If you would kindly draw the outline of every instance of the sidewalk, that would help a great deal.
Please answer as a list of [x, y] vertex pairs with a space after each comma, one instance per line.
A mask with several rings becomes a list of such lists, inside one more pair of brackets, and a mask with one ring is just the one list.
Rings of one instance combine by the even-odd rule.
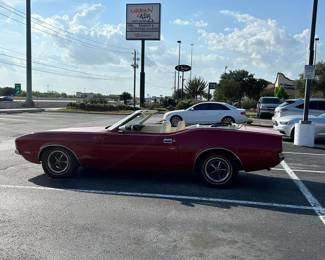
[[44, 109], [40, 108], [18, 108], [16, 109], [0, 109], [0, 114], [6, 114], [23, 113], [33, 113], [46, 111]]

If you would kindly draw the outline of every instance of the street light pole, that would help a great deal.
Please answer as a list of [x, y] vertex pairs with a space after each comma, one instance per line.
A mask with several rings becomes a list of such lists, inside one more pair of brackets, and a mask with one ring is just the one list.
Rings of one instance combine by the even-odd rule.
[[315, 37], [315, 49], [314, 60], [314, 64], [315, 66], [317, 62], [316, 58], [317, 52], [317, 44], [319, 40], [318, 36], [316, 39]]
[[[180, 65], [180, 60], [181, 50], [180, 52], [181, 46], [181, 41], [179, 40], [177, 41], [179, 49], [178, 58], [178, 65]], [[180, 80], [179, 70], [177, 73], [177, 91], [176, 96], [177, 94], [177, 98], [178, 100], [179, 86], [179, 78]]]
[[26, 0], [26, 98], [25, 105], [29, 107], [33, 106], [32, 93], [32, 67], [31, 38], [31, 0]]
[[193, 46], [194, 44], [193, 43], [189, 45], [191, 45], [191, 57], [190, 64], [191, 68], [190, 73], [190, 80], [191, 82], [192, 74], [192, 60], [193, 50]]
[[[317, 12], [318, 0], [314, 0], [313, 3], [312, 17], [311, 30], [310, 36], [309, 51], [309, 61], [308, 65], [313, 65], [314, 63], [314, 48], [315, 32], [316, 28]], [[310, 124], [310, 121], [308, 121], [309, 104], [310, 98], [310, 94], [312, 86], [313, 81], [312, 79], [308, 79], [306, 80], [305, 97], [304, 114], [302, 123], [305, 124]]]
[[133, 100], [133, 106], [135, 110], [136, 104], [136, 70], [138, 67], [137, 61], [140, 59], [137, 58], [137, 54], [136, 50], [134, 50], [133, 55], [134, 55], [133, 58], [133, 64], [131, 66], [133, 67], [134, 73], [134, 83]]

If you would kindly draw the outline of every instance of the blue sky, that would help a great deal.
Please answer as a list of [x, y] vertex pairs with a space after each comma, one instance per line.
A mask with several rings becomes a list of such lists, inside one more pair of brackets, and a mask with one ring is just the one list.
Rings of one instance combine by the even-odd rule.
[[[265, 1], [257, 0], [198, 0], [176, 1], [168, 0], [161, 1], [162, 11], [162, 41], [146, 41], [146, 95], [171, 95], [174, 81], [174, 67], [177, 62], [177, 40], [182, 40], [181, 55], [181, 63], [190, 63], [190, 44], [193, 43], [193, 75], [202, 77], [209, 82], [218, 80], [226, 65], [230, 70], [245, 69], [259, 77], [273, 82], [277, 72], [282, 72], [294, 79], [302, 72], [308, 53], [308, 48], [312, 1], [300, 0]], [[125, 41], [125, 3], [136, 3], [140, 1], [98, 1], [34, 0], [32, 4], [32, 13], [37, 22], [33, 23], [33, 56], [38, 63], [34, 64], [33, 81], [34, 89], [42, 91], [53, 90], [61, 92], [73, 93], [77, 91], [98, 92], [105, 94], [118, 94], [124, 91], [133, 92], [133, 75], [131, 66], [133, 49], [140, 50], [140, 41]], [[24, 25], [18, 22], [24, 22], [23, 14], [18, 12], [18, 16], [3, 7], [11, 6], [21, 12], [25, 11], [24, 0], [0, 0], [0, 86], [12, 86], [16, 82], [20, 82], [25, 86], [24, 66], [25, 40]], [[324, 1], [319, 1], [318, 18], [316, 34], [319, 38], [317, 60], [325, 60], [323, 41], [325, 34], [323, 29], [325, 8]], [[61, 34], [53, 33], [53, 28], [60, 28], [66, 31]], [[87, 41], [91, 46], [84, 46], [78, 40]], [[67, 36], [77, 40], [65, 40]]]

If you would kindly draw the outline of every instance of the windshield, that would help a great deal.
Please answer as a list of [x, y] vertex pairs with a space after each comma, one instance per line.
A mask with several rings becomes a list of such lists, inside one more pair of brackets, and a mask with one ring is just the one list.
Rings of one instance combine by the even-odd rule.
[[280, 102], [278, 98], [262, 98], [261, 103], [272, 104], [276, 103], [276, 104]]
[[286, 101], [280, 104], [279, 107], [283, 107], [293, 103], [296, 101], [294, 100], [286, 100]]
[[108, 128], [109, 131], [111, 131], [119, 128], [123, 126], [127, 126], [134, 125], [142, 124], [149, 119], [152, 115], [156, 113], [158, 111], [143, 111], [139, 110], [124, 118], [120, 120]]

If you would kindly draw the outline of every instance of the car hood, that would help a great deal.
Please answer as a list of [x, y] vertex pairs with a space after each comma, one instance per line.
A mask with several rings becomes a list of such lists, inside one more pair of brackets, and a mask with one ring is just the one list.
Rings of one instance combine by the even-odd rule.
[[86, 133], [103, 132], [107, 131], [108, 130], [104, 128], [106, 127], [77, 127], [73, 128], [66, 128], [56, 129], [45, 131], [48, 132], [71, 132]]
[[[295, 121], [299, 122], [298, 121], [303, 119], [303, 115], [290, 115], [286, 116], [280, 117], [275, 120], [280, 121], [286, 122], [289, 121]], [[309, 118], [315, 118], [315, 116], [311, 115], [309, 115]]]

